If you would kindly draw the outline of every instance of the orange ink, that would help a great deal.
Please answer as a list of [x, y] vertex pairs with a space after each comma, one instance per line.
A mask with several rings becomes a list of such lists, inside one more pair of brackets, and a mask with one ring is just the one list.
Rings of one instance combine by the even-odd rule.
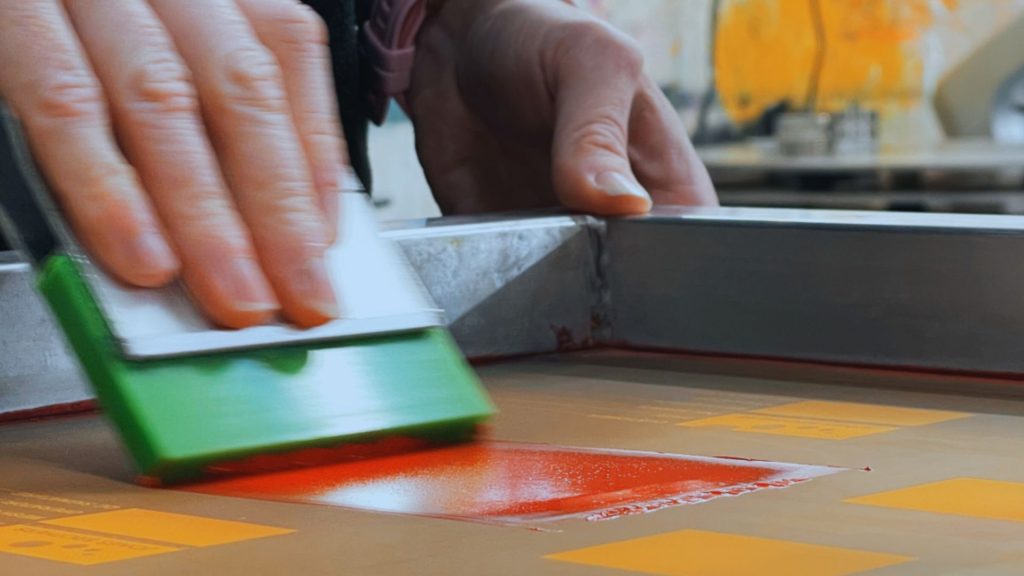
[[184, 488], [191, 491], [220, 495], [319, 504], [374, 511], [512, 524], [580, 517], [601, 520], [774, 488], [781, 488], [842, 469], [767, 462], [625, 451], [585, 449], [499, 442], [478, 442], [284, 471], [226, 478]]

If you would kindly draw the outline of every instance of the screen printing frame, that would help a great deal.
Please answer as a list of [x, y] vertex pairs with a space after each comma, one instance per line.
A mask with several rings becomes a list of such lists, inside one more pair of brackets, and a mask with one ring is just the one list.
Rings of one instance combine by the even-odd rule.
[[[552, 214], [455, 217], [387, 224], [384, 234], [400, 246], [436, 303], [445, 310], [449, 327], [464, 353], [472, 359], [499, 358], [599, 347], [615, 347], [914, 370], [1024, 377], [1024, 358], [1013, 335], [1024, 332], [1024, 217], [729, 208], [701, 209], [659, 208], [647, 216], [612, 220]], [[32, 271], [12, 253], [0, 253], [0, 417], [50, 410], [92, 398], [49, 312], [32, 289]]]

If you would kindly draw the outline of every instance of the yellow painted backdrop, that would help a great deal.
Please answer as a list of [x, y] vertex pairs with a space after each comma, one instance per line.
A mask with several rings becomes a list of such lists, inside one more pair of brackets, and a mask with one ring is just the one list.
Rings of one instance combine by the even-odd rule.
[[[830, 111], [842, 108], [855, 101], [878, 107], [912, 103], [922, 96], [925, 67], [919, 39], [933, 26], [937, 8], [948, 11], [956, 10], [959, 0], [945, 0], [939, 4], [925, 0], [730, 0], [723, 5], [716, 46], [716, 84], [724, 107], [734, 121], [745, 122], [755, 118], [767, 107], [784, 100], [798, 107], [808, 101], [817, 46], [824, 46], [824, 63], [816, 95], [816, 108]], [[819, 43], [813, 16], [815, 2], [820, 8], [823, 42]]]

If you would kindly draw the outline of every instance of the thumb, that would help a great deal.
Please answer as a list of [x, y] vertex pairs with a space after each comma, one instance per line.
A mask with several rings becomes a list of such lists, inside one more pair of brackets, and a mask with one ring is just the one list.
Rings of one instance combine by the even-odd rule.
[[597, 58], [592, 52], [586, 59], [564, 58], [557, 65], [558, 73], [554, 83], [556, 119], [552, 155], [552, 173], [554, 190], [562, 204], [571, 209], [601, 215], [622, 215], [648, 212], [652, 204], [650, 196], [638, 182], [632, 170], [629, 155], [629, 120], [642, 72], [642, 61], [629, 47], [614, 40], [610, 43], [601, 43]]

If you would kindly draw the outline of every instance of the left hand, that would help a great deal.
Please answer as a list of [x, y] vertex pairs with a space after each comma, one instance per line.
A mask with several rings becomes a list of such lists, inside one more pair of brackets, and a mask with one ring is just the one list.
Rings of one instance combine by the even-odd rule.
[[602, 215], [645, 213], [652, 204], [717, 205], [712, 182], [691, 144], [679, 115], [651, 78], [644, 73], [641, 53], [632, 40], [580, 9], [557, 0], [447, 0], [439, 12], [429, 18], [419, 34], [411, 87], [407, 95], [420, 159], [440, 207], [446, 214], [542, 207], [560, 204], [572, 210]]

